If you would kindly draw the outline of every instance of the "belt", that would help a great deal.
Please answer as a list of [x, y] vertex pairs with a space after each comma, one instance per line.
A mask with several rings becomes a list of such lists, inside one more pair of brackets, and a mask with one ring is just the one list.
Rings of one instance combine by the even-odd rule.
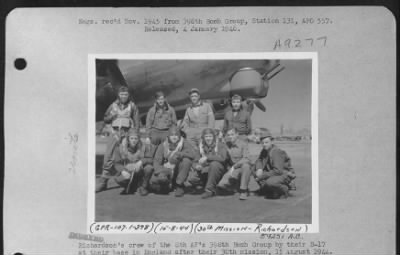
[[158, 131], [168, 131], [169, 129], [170, 128], [160, 129], [155, 127], [151, 127], [151, 129]]

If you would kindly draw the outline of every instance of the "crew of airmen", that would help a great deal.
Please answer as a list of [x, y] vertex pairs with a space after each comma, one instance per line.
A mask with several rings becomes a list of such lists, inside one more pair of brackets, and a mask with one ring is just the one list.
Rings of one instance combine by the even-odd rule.
[[204, 199], [215, 196], [220, 193], [232, 193], [239, 192], [239, 200], [246, 200], [249, 195], [249, 184], [252, 176], [260, 187], [258, 193], [268, 198], [287, 198], [290, 190], [295, 189], [294, 180], [296, 176], [291, 164], [290, 158], [285, 151], [276, 146], [273, 138], [268, 129], [262, 129], [256, 135], [257, 142], [261, 143], [262, 149], [255, 163], [251, 162], [249, 157], [248, 138], [252, 130], [250, 113], [242, 107], [242, 98], [239, 94], [231, 96], [231, 109], [225, 113], [222, 132], [223, 140], [215, 127], [215, 119], [212, 104], [201, 100], [199, 90], [195, 88], [189, 91], [191, 104], [186, 110], [182, 123], [178, 125], [175, 110], [166, 100], [165, 95], [161, 92], [155, 93], [155, 103], [147, 113], [145, 137], [142, 141], [139, 131], [139, 115], [138, 108], [132, 100], [126, 87], [120, 87], [117, 100], [110, 105], [105, 114], [104, 122], [111, 125], [113, 134], [107, 146], [102, 169], [102, 173], [96, 184], [96, 192], [106, 191], [108, 182], [112, 177], [123, 189], [121, 194], [130, 194], [136, 191], [144, 197], [151, 192], [159, 194], [167, 194], [175, 190], [175, 197], [182, 197], [187, 192], [197, 193], [201, 192]]

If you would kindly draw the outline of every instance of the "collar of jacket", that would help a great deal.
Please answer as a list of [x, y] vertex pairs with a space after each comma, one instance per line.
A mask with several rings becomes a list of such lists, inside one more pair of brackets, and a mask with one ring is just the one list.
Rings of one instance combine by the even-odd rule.
[[232, 113], [235, 112], [239, 112], [243, 110], [243, 106], [241, 104], [240, 107], [238, 110], [234, 110], [233, 107], [231, 109]]
[[266, 158], [273, 149], [277, 147], [273, 144], [268, 150], [262, 149], [261, 156], [264, 158]]
[[[134, 153], [135, 153], [141, 149], [142, 147], [142, 145], [140, 141], [138, 141], [138, 142], [134, 148], [132, 148], [132, 147], [128, 145], [128, 148], [127, 148], [129, 152]], [[128, 142], [129, 144], [129, 141]]]
[[166, 102], [165, 101], [162, 107], [160, 107], [157, 103], [156, 101], [154, 104], [154, 106], [156, 111], [159, 109], [165, 109], [163, 110], [168, 111], [169, 107], [169, 104]]
[[115, 100], [117, 101], [113, 102], [119, 106], [121, 106], [121, 105], [125, 107], [126, 107], [132, 102], [129, 98], [126, 104], [121, 103], [119, 99], [117, 99]]
[[236, 147], [240, 147], [238, 146], [239, 142], [239, 139], [235, 139], [237, 140], [233, 143], [231, 142], [227, 142], [226, 144], [229, 148]]
[[214, 140], [213, 143], [211, 145], [207, 145], [204, 141], [203, 146], [204, 150], [206, 153], [210, 153], [210, 152], [214, 151], [217, 145], [217, 144]]
[[190, 108], [202, 106], [203, 105], [203, 101], [201, 99], [198, 104], [194, 105], [192, 103], [190, 107], [192, 107]]

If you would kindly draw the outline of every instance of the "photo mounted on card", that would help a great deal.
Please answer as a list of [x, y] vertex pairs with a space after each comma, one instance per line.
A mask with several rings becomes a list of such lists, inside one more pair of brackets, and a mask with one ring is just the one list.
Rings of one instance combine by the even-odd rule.
[[[174, 222], [188, 233], [195, 231], [208, 232], [201, 225], [211, 226], [222, 232], [252, 232], [261, 227], [258, 223], [268, 223], [272, 229], [296, 228], [297, 232], [318, 230], [317, 137], [317, 53], [244, 53], [240, 54], [202, 53], [183, 54], [90, 54], [89, 59], [89, 141], [89, 187], [96, 187], [89, 190], [89, 224], [91, 232], [110, 232], [110, 227], [122, 231], [119, 226], [125, 226], [124, 232], [142, 232], [151, 231], [150, 223], [163, 222], [164, 228], [175, 227]], [[138, 228], [138, 223], [149, 228]], [[220, 223], [230, 223], [221, 227]]]
[[383, 7], [236, 7], [152, 8], [24, 8], [12, 10], [6, 18], [6, 37], [4, 107], [5, 162], [4, 167], [4, 254], [150, 255], [173, 254], [207, 254], [211, 255], [250, 254], [288, 255], [293, 254], [394, 254], [396, 150], [396, 25], [392, 13]]

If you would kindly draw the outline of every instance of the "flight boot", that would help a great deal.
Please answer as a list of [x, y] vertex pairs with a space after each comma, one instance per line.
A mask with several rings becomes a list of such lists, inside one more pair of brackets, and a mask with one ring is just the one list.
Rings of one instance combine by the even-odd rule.
[[181, 186], [177, 186], [175, 192], [175, 197], [180, 197], [184, 196], [184, 188]]
[[96, 185], [96, 193], [107, 190], [107, 184], [109, 179], [104, 177], [100, 177], [97, 182]]
[[249, 194], [248, 190], [244, 190], [240, 189], [239, 201], [240, 200], [247, 200], [247, 199], [249, 195], [247, 194]]

